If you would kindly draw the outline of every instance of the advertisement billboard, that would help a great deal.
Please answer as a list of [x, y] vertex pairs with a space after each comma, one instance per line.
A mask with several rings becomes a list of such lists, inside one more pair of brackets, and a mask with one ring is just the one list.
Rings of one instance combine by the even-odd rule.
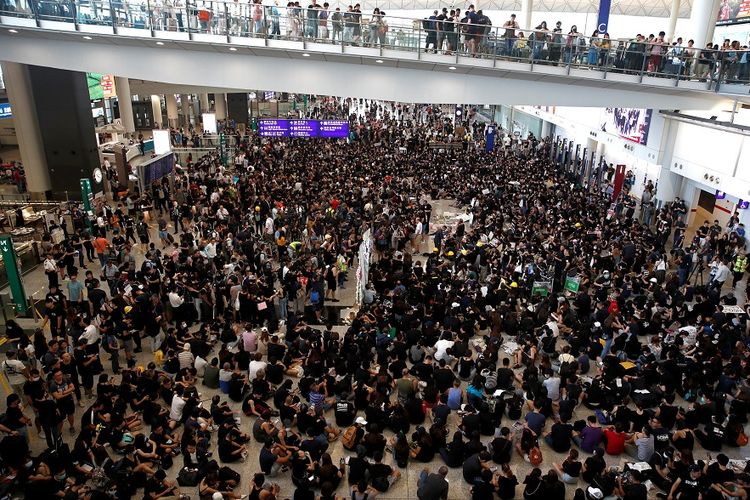
[[112, 74], [86, 73], [87, 78], [90, 98], [92, 100], [97, 100], [105, 98], [111, 98], [116, 96], [115, 78]]
[[750, 0], [721, 0], [721, 4], [718, 15], [717, 21], [717, 25], [729, 25], [750, 22]]
[[627, 140], [643, 145], [647, 144], [648, 135], [651, 119], [652, 109], [624, 108], [606, 108], [602, 111], [601, 122], [601, 130], [620, 137]]

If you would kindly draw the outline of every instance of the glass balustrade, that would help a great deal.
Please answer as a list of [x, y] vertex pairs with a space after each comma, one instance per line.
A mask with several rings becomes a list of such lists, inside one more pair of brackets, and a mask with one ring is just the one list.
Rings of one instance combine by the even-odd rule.
[[694, 87], [719, 91], [721, 84], [750, 84], [750, 53], [737, 47], [720, 50], [673, 45], [652, 40], [625, 40], [586, 36], [576, 32], [565, 33], [543, 30], [518, 30], [513, 37], [507, 37], [505, 28], [479, 24], [403, 18], [371, 12], [363, 13], [293, 7], [280, 7], [242, 1], [154, 0], [0, 0], [0, 24], [4, 18], [18, 17], [35, 19], [40, 27], [44, 27], [43, 21], [74, 23], [79, 30], [86, 31], [85, 25], [111, 26], [116, 35], [121, 28], [150, 30], [152, 36], [163, 38], [162, 31], [221, 37], [230, 44], [234, 38], [258, 38], [271, 45], [273, 39], [337, 45], [345, 52], [351, 47], [377, 48], [387, 57], [387, 51], [408, 51], [421, 59], [454, 64], [501, 66], [504, 62], [529, 63], [531, 71], [542, 66], [562, 68], [548, 71], [554, 74], [582, 74], [587, 71], [600, 72], [602, 78], [611, 73], [630, 75], [635, 83], [650, 78], [672, 79], [676, 85], [687, 81], [703, 83]]

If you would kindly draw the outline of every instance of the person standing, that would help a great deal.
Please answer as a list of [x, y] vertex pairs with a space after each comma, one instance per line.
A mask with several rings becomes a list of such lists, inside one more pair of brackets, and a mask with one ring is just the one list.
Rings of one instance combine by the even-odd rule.
[[516, 14], [511, 14], [510, 19], [506, 21], [503, 25], [505, 31], [504, 35], [505, 41], [505, 51], [504, 55], [509, 56], [511, 55], [514, 44], [516, 37], [516, 32], [520, 27], [516, 19]]

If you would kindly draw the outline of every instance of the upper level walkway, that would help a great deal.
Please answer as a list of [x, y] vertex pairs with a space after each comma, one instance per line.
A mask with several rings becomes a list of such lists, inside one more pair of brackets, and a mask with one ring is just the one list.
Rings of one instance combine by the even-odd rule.
[[524, 33], [518, 30], [506, 38], [506, 29], [480, 23], [441, 22], [400, 18], [376, 13], [341, 12], [302, 8], [284, 8], [234, 2], [163, 0], [70, 0], [64, 1], [0, 0], [0, 60], [74, 70], [114, 74], [119, 76], [226, 91], [261, 89], [415, 102], [624, 107], [668, 109], [707, 109], [725, 105], [730, 98], [750, 103], [750, 58], [739, 51], [723, 52], [662, 46], [661, 55], [652, 56], [654, 44], [644, 40], [614, 40], [541, 30]]

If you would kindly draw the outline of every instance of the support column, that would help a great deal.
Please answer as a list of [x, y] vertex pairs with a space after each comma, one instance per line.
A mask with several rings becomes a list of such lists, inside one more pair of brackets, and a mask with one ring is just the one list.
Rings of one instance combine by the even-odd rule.
[[170, 94], [165, 94], [165, 101], [167, 113], [168, 123], [169, 127], [176, 128], [179, 124], [179, 118], [176, 99], [175, 94], [168, 93]]
[[667, 33], [666, 40], [671, 43], [675, 36], [675, 30], [680, 8], [681, 0], [672, 0], [668, 28]]
[[117, 95], [120, 118], [126, 134], [132, 134], [135, 132], [135, 128], [132, 101], [132, 95], [130, 89], [128, 77], [115, 77], [115, 84]]
[[721, 0], [694, 0], [692, 6], [688, 31], [695, 43], [695, 47], [704, 49], [707, 43], [712, 42], [713, 38], [714, 30], [718, 14]]
[[161, 107], [161, 99], [159, 95], [151, 95], [152, 112], [153, 116], [154, 122], [157, 128], [163, 128], [163, 119]]
[[222, 93], [214, 93], [215, 105], [216, 120], [225, 120], [227, 117], [226, 94]]
[[189, 126], [190, 122], [190, 104], [189, 95], [185, 94], [181, 94], [180, 97], [181, 100], [180, 113], [182, 117], [181, 123], [186, 126]]
[[[533, 0], [522, 0], [521, 4], [522, 16], [522, 21], [520, 24], [523, 30], [527, 31], [532, 28], [532, 18], [531, 20], [533, 9]], [[526, 32], [525, 35], [529, 35]]]
[[28, 192], [36, 199], [46, 199], [46, 192], [51, 191], [51, 181], [45, 154], [28, 70], [27, 66], [18, 63], [8, 62], [2, 62], [2, 72], [13, 115], [15, 129], [26, 178]]
[[210, 106], [209, 97], [207, 93], [203, 93], [199, 95], [200, 108], [200, 112], [201, 114], [210, 112]]

